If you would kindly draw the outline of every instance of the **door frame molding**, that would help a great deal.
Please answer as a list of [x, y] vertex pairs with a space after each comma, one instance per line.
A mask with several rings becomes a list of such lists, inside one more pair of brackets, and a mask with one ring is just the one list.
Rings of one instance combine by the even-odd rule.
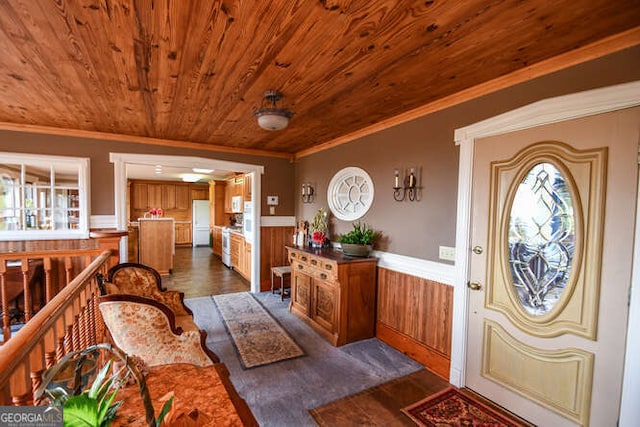
[[[640, 81], [627, 83], [546, 99], [455, 130], [454, 139], [460, 150], [459, 163], [456, 232], [456, 249], [453, 312], [453, 324], [450, 381], [454, 386], [463, 387], [466, 382], [467, 329], [468, 323], [467, 311], [469, 291], [466, 284], [469, 279], [471, 216], [472, 208], [471, 204], [473, 160], [476, 139], [502, 134], [632, 107], [640, 105]], [[627, 402], [637, 402], [640, 398], [640, 379], [631, 377], [630, 370], [625, 368], [623, 380], [624, 384], [623, 405], [621, 412], [621, 417], [633, 409]], [[633, 342], [629, 339], [626, 352], [635, 349], [636, 353], [640, 352], [640, 337]], [[630, 314], [640, 312], [640, 298], [631, 299]], [[634, 271], [634, 286], [637, 290], [640, 286], [639, 271]], [[640, 232], [636, 237], [635, 246], [637, 250], [640, 246]], [[628, 325], [627, 334], [631, 336]], [[632, 392], [633, 396], [625, 395]]]
[[[252, 179], [252, 193], [255, 200], [261, 200], [261, 177], [264, 173], [264, 166], [230, 161], [198, 157], [167, 155], [158, 155], [110, 152], [109, 161], [114, 164], [114, 184], [116, 224], [118, 230], [127, 230], [127, 206], [126, 202], [127, 188], [127, 174], [126, 170], [127, 164], [161, 165], [168, 166], [195, 168], [206, 168], [247, 173], [253, 172], [256, 179]], [[260, 224], [258, 220], [261, 216], [261, 203], [255, 203], [253, 213], [253, 223], [256, 224], [252, 246], [251, 289], [253, 293], [260, 292]], [[126, 239], [121, 239], [120, 249], [121, 257], [121, 262], [126, 262], [127, 246]]]

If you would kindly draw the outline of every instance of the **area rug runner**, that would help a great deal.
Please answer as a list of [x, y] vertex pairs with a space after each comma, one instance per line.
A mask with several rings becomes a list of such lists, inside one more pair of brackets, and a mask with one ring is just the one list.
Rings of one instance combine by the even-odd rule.
[[222, 317], [227, 331], [232, 339], [243, 368], [248, 369], [298, 357], [303, 356], [304, 352], [282, 327], [250, 293], [243, 292], [231, 294], [217, 295], [212, 297]]
[[401, 410], [420, 426], [437, 427], [530, 427], [530, 424], [497, 412], [469, 395], [462, 393], [457, 388], [448, 388]]

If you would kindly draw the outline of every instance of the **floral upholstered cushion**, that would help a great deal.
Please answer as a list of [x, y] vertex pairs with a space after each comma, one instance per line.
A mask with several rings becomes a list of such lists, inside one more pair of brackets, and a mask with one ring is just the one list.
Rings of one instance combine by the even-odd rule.
[[160, 302], [170, 307], [176, 316], [188, 315], [192, 314], [185, 309], [180, 292], [165, 290], [161, 291], [155, 275], [147, 269], [133, 266], [118, 269], [112, 275], [111, 282], [104, 283], [108, 294], [123, 294], [136, 295], [148, 297]]
[[100, 309], [105, 323], [116, 345], [127, 354], [139, 356], [150, 367], [160, 365], [178, 363], [188, 363], [200, 366], [207, 366], [213, 363], [202, 347], [200, 331], [185, 331], [180, 334], [173, 333], [167, 314], [157, 307], [142, 302], [124, 301], [107, 301], [100, 302]]

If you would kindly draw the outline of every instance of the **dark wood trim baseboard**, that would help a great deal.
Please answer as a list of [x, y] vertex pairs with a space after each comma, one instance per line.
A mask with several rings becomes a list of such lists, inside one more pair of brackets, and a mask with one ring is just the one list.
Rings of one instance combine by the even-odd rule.
[[425, 366], [425, 368], [433, 372], [445, 380], [449, 381], [450, 364], [450, 358], [436, 351], [408, 336], [396, 330], [381, 322], [376, 322], [376, 337], [387, 344], [415, 360]]

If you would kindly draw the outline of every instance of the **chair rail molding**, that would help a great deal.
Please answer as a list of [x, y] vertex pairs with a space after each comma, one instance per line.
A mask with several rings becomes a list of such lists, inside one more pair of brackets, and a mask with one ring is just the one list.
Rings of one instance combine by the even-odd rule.
[[[90, 229], [114, 229], [118, 228], [117, 220], [115, 215], [91, 215], [90, 220]], [[126, 230], [126, 227], [123, 229]]]
[[[466, 379], [465, 364], [467, 352], [466, 341], [468, 317], [467, 316], [469, 291], [466, 286], [469, 272], [471, 202], [473, 158], [475, 139], [502, 134], [632, 107], [640, 105], [640, 81], [626, 83], [542, 100], [506, 113], [455, 130], [455, 144], [460, 146], [456, 234], [456, 252], [454, 282], [453, 327], [450, 380], [453, 385], [463, 388]], [[635, 425], [639, 419], [638, 410], [633, 403], [640, 400], [640, 378], [631, 378], [631, 369], [625, 369], [623, 381], [624, 386], [622, 398], [621, 419], [636, 420], [626, 424]], [[627, 342], [627, 355], [640, 353], [640, 337], [632, 341]], [[640, 309], [640, 298], [631, 298], [630, 313], [637, 313]], [[640, 281], [638, 268], [634, 268], [634, 283], [637, 290]], [[635, 248], [640, 247], [640, 235], [636, 235]], [[627, 336], [633, 335], [628, 328]]]
[[452, 265], [416, 258], [380, 251], [373, 251], [372, 256], [378, 257], [378, 267], [380, 267], [428, 280], [451, 286], [455, 284], [455, 267]]

